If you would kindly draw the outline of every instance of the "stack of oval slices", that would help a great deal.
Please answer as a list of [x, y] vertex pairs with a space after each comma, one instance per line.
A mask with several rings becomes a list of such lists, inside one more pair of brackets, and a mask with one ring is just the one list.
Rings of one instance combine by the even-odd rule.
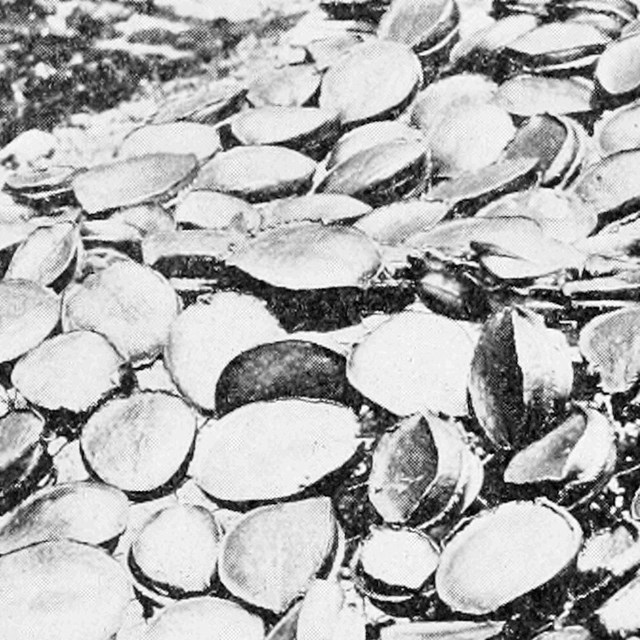
[[49, 160], [8, 173], [0, 203], [0, 624], [2, 640], [477, 640], [490, 639], [583, 640], [640, 635], [640, 259], [640, 23], [633, 0], [496, 0], [487, 8], [445, 0], [326, 0], [282, 38], [305, 59], [240, 81], [224, 80], [161, 105], [150, 121], [128, 134], [108, 164], [72, 167]]

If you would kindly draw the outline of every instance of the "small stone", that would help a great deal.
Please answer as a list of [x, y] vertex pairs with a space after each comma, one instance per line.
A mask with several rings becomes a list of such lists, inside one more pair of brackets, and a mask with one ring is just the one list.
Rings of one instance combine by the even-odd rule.
[[33, 72], [36, 77], [40, 79], [46, 80], [55, 75], [57, 71], [56, 68], [40, 61], [34, 67]]

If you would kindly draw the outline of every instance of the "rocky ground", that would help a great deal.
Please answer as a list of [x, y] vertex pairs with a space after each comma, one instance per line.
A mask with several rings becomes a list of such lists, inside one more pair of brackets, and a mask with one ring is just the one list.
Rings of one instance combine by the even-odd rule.
[[30, 132], [20, 145], [13, 144], [1, 153], [5, 161], [21, 146], [31, 147], [31, 152], [52, 146], [60, 160], [89, 162], [109, 157], [115, 141], [144, 119], [168, 95], [228, 76], [245, 77], [261, 67], [287, 62], [298, 54], [279, 43], [282, 34], [317, 4], [312, 0], [131, 0], [111, 1], [77, 0], [11, 0], [0, 3], [0, 111], [2, 118], [0, 145], [4, 146], [20, 134], [33, 129], [41, 131], [41, 136]]

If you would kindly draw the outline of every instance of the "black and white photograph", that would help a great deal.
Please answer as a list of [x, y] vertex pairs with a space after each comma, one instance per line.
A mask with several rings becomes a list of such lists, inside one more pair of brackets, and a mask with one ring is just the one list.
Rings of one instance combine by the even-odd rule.
[[0, 640], [640, 640], [640, 0], [0, 0]]

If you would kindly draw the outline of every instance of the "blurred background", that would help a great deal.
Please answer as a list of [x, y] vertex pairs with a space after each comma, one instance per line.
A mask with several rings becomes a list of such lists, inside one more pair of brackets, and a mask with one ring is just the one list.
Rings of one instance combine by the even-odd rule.
[[[97, 126], [96, 114], [101, 113], [106, 135], [114, 131], [121, 120], [143, 118], [145, 109], [150, 109], [167, 95], [208, 81], [248, 72], [253, 63], [271, 65], [278, 56], [278, 38], [315, 5], [314, 0], [0, 0], [0, 147], [5, 145], [24, 130], [36, 129], [48, 132], [62, 128], [61, 137], [77, 138], [69, 144], [83, 145], [81, 132], [91, 119], [92, 130]], [[112, 111], [124, 102], [130, 103], [124, 112]]]

